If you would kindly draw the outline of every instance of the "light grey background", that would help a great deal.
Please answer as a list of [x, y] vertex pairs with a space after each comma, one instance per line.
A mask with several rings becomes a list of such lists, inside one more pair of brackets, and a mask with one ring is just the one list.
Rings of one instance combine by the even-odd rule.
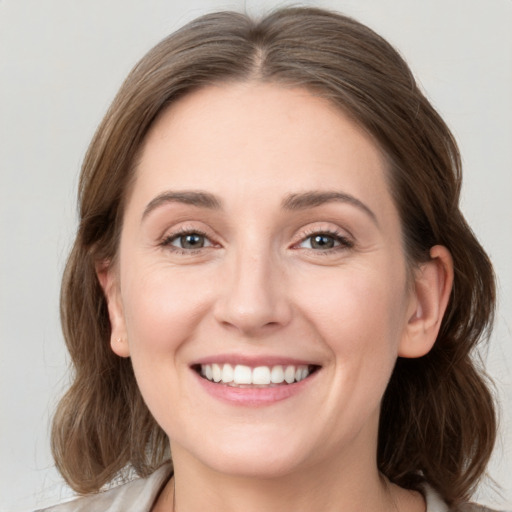
[[[128, 70], [152, 45], [190, 19], [208, 11], [223, 9], [245, 10], [255, 14], [284, 3], [270, 0], [249, 1], [91, 0], [0, 0], [0, 510], [16, 512], [54, 503], [69, 495], [52, 464], [48, 439], [51, 411], [67, 383], [67, 361], [58, 320], [58, 298], [60, 277], [76, 224], [75, 193], [80, 163], [93, 132]], [[409, 62], [422, 85], [459, 140], [465, 166], [463, 207], [468, 219], [496, 265], [500, 290], [498, 321], [486, 359], [489, 371], [495, 380], [502, 406], [500, 440], [490, 468], [491, 476], [502, 486], [501, 497], [487, 482], [479, 488], [478, 499], [492, 506], [512, 508], [512, 243], [512, 0], [328, 0], [306, 4], [333, 8], [353, 16], [370, 25], [397, 46]]]

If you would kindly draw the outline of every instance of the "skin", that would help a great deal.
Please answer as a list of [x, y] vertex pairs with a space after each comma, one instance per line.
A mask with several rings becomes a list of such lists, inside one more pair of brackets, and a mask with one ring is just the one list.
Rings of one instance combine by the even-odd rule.
[[[374, 141], [338, 110], [307, 91], [251, 82], [207, 87], [180, 100], [161, 115], [148, 134], [125, 211], [117, 264], [98, 264], [98, 276], [106, 294], [112, 328], [112, 350], [121, 357], [131, 357], [139, 387], [152, 414], [170, 438], [176, 477], [165, 488], [153, 510], [173, 510], [174, 485], [178, 510], [357, 511], [424, 511], [425, 505], [421, 495], [386, 484], [376, 467], [377, 434], [380, 402], [397, 357], [418, 357], [428, 352], [435, 341], [452, 283], [451, 257], [446, 249], [437, 245], [431, 252], [432, 260], [415, 270], [411, 281], [402, 241], [401, 223], [388, 188], [383, 156]], [[206, 393], [191, 363], [217, 354], [239, 357], [278, 357], [305, 360], [320, 367], [292, 397], [261, 406], [230, 404]], [[285, 206], [291, 195], [312, 192], [338, 192], [360, 201], [333, 200], [291, 209]], [[209, 205], [161, 199], [168, 192], [198, 191], [214, 195], [221, 207]], [[183, 248], [182, 231], [200, 233], [198, 249]], [[314, 235], [324, 234], [327, 250], [312, 244]]]

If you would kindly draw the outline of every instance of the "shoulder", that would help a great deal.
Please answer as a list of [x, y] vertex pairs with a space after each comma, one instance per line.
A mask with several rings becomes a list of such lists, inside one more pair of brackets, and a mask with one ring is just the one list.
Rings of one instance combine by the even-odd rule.
[[[470, 503], [466, 504], [463, 504], [458, 506], [453, 509], [450, 509], [450, 512], [501, 512], [494, 509], [487, 508], [487, 507], [476, 504]], [[510, 512], [508, 511], [500, 511], [503, 512]]]
[[450, 510], [450, 512], [511, 512], [509, 511], [500, 511], [493, 509], [491, 509], [481, 505], [470, 503], [466, 503], [468, 504], [463, 504]]
[[[424, 485], [423, 491], [427, 505], [427, 512], [501, 512], [483, 506], [471, 503], [462, 504], [452, 508], [450, 508], [434, 490], [428, 485]], [[500, 511], [503, 512], [512, 512], [512, 511]]]
[[92, 511], [99, 512], [149, 512], [163, 486], [168, 479], [171, 473], [171, 466], [167, 464], [160, 468], [147, 478], [137, 478], [127, 483], [105, 491], [83, 497], [58, 505], [47, 508], [35, 512], [88, 512]]

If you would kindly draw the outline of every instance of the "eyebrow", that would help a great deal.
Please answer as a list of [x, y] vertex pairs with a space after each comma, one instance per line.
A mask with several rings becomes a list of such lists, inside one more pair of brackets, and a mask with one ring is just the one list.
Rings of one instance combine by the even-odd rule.
[[142, 219], [143, 220], [154, 210], [165, 204], [172, 203], [180, 203], [208, 209], [218, 210], [222, 207], [221, 202], [217, 197], [210, 193], [198, 191], [167, 191], [160, 194], [150, 201], [143, 212]]
[[[370, 208], [357, 198], [349, 194], [335, 191], [307, 191], [309, 192], [291, 194], [284, 199], [282, 203], [282, 208], [286, 210], [290, 210], [294, 211], [317, 207], [330, 202], [336, 202], [347, 203], [356, 207], [368, 215], [378, 227], [378, 222], [375, 214]], [[191, 205], [200, 208], [205, 208], [214, 210], [218, 210], [222, 208], [222, 204], [219, 198], [210, 193], [201, 191], [165, 191], [157, 196], [149, 202], [144, 211], [142, 217], [143, 221], [152, 211], [165, 204], [172, 203], [178, 203]]]
[[312, 191], [302, 193], [292, 194], [285, 198], [282, 204], [282, 207], [287, 210], [303, 210], [320, 206], [327, 203], [336, 202], [347, 203], [356, 207], [362, 211], [370, 217], [374, 223], [378, 226], [377, 218], [374, 212], [365, 204], [354, 196], [346, 193], [335, 191]]

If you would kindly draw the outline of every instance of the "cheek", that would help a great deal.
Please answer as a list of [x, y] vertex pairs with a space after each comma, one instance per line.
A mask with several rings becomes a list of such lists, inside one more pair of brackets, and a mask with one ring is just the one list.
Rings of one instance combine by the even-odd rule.
[[199, 285], [204, 281], [199, 272], [181, 273], [164, 265], [153, 265], [136, 273], [137, 265], [133, 264], [124, 275], [123, 302], [131, 358], [137, 382], [145, 402], [158, 423], [169, 433], [175, 431], [176, 425], [173, 419], [180, 415], [168, 414], [172, 403], [172, 410], [179, 410], [181, 415], [187, 416], [191, 414], [182, 372], [189, 368], [183, 365], [183, 347], [197, 335], [197, 327], [204, 313], [210, 309], [211, 298], [208, 289]]
[[[374, 265], [338, 269], [336, 273], [326, 277], [310, 275], [309, 282], [303, 282], [303, 287], [311, 292], [302, 295], [301, 306], [302, 313], [318, 330], [334, 352], [344, 360], [349, 361], [375, 354], [387, 354], [393, 359], [396, 355], [398, 345], [405, 323], [405, 313], [407, 300], [406, 291], [405, 272], [396, 271], [396, 266], [384, 268]], [[323, 283], [320, 288], [317, 283]]]
[[[188, 339], [198, 322], [198, 318], [207, 310], [211, 301], [211, 293], [204, 285], [205, 280], [200, 272], [191, 270], [187, 271], [172, 269], [165, 265], [155, 265], [140, 272], [127, 272], [123, 281], [126, 285], [123, 290], [123, 306], [131, 352], [147, 351], [161, 355], [177, 348], [182, 343]], [[135, 264], [132, 268], [138, 268]]]

